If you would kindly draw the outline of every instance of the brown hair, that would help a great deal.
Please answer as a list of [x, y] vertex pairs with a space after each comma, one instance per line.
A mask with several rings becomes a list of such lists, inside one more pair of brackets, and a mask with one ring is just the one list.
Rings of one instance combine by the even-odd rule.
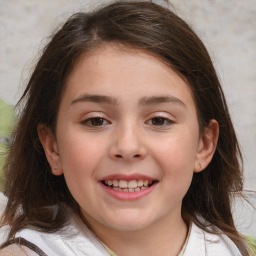
[[[208, 126], [210, 120], [215, 119], [219, 123], [220, 131], [217, 147], [213, 159], [206, 169], [202, 172], [194, 174], [191, 186], [183, 200], [182, 213], [187, 216], [199, 226], [205, 230], [209, 228], [199, 219], [202, 217], [230, 237], [238, 247], [244, 256], [248, 254], [242, 239], [235, 228], [231, 211], [231, 197], [233, 192], [241, 193], [243, 188], [241, 163], [242, 159], [240, 150], [223, 93], [212, 62], [206, 49], [202, 42], [186, 23], [171, 11], [153, 3], [131, 1], [114, 3], [90, 13], [79, 13], [72, 15], [59, 31], [53, 35], [47, 46], [45, 47], [18, 105], [24, 104], [18, 125], [15, 130], [11, 147], [6, 166], [6, 177], [5, 192], [9, 199], [2, 220], [2, 225], [8, 224], [12, 227], [8, 238], [13, 237], [18, 230], [28, 227], [47, 232], [54, 232], [65, 225], [67, 216], [65, 209], [66, 205], [70, 206], [75, 212], [79, 213], [79, 206], [73, 198], [68, 189], [63, 176], [54, 176], [48, 163], [38, 137], [37, 130], [38, 124], [46, 124], [54, 133], [59, 105], [67, 78], [79, 57], [84, 53], [98, 47], [103, 43], [114, 43], [145, 51], [158, 57], [167, 63], [182, 77], [186, 80], [192, 91], [197, 108], [199, 124], [201, 129]], [[57, 212], [53, 211], [52, 205], [57, 205]]]

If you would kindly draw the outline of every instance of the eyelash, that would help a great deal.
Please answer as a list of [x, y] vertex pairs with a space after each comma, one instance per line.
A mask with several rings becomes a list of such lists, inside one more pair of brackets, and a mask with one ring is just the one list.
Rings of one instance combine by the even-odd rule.
[[[82, 124], [87, 126], [90, 127], [100, 127], [111, 123], [105, 119], [101, 117], [91, 117], [93, 118], [89, 118], [81, 122]], [[160, 116], [155, 116], [148, 120], [146, 123], [153, 126], [159, 127], [171, 125], [173, 122], [173, 121], [167, 118]], [[160, 125], [153, 122], [158, 122], [161, 121]], [[97, 124], [97, 122], [98, 122], [100, 123]], [[96, 123], [93, 123], [95, 122], [96, 120]]]
[[[81, 124], [85, 125], [89, 127], [100, 127], [104, 125], [111, 123], [105, 119], [101, 117], [93, 117], [82, 121]], [[92, 123], [94, 121], [101, 121], [99, 122], [102, 124], [96, 125]]]
[[[158, 127], [167, 126], [172, 124], [173, 122], [173, 121], [167, 118], [160, 116], [157, 116], [153, 117], [146, 122], [149, 123], [151, 122], [150, 126], [151, 125]], [[160, 124], [156, 125], [158, 124], [153, 124], [153, 120], [156, 121], [160, 121], [161, 119], [162, 123], [163, 124], [158, 125]]]

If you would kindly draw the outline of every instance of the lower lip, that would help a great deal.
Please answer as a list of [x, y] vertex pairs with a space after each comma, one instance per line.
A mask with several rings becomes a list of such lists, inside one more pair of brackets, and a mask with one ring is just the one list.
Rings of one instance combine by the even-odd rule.
[[156, 185], [156, 183], [155, 183], [149, 187], [140, 191], [132, 192], [123, 192], [115, 190], [107, 186], [106, 186], [100, 182], [100, 184], [105, 191], [109, 194], [117, 199], [122, 200], [128, 201], [137, 200], [147, 195], [152, 192]]

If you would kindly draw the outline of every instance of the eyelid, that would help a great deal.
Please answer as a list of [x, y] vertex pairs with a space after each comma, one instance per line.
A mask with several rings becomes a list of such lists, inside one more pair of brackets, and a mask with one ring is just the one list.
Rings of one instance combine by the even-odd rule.
[[85, 114], [81, 115], [80, 119], [83, 120], [93, 118], [98, 118], [109, 119], [104, 112], [98, 111], [90, 111], [92, 112], [83, 113]]
[[154, 118], [159, 117], [166, 119], [168, 119], [174, 122], [174, 116], [167, 112], [163, 111], [159, 111], [157, 112], [153, 112], [148, 115], [147, 120]]
[[166, 123], [162, 125], [156, 125], [152, 124], [152, 125], [157, 126], [164, 126], [169, 125], [173, 123], [173, 121], [167, 118], [159, 116], [155, 116], [157, 117], [153, 117], [148, 120], [147, 123], [150, 121], [154, 120], [152, 119], [160, 118], [164, 120], [165, 121], [167, 121], [167, 125]]
[[85, 119], [81, 121], [81, 122], [85, 123], [83, 122], [89, 121], [95, 119], [101, 119], [109, 123], [111, 123], [106, 119], [102, 117], [98, 116], [96, 117], [90, 117]]
[[[107, 124], [111, 124], [111, 122], [107, 116], [103, 113], [99, 112], [92, 112], [88, 113], [82, 117], [80, 123], [83, 125], [87, 125], [85, 124], [91, 120], [99, 118], [105, 120], [103, 121], [107, 122]], [[86, 126], [91, 127], [96, 127], [98, 126], [89, 125]], [[107, 125], [105, 124], [99, 126], [98, 127], [102, 126]]]
[[146, 121], [146, 125], [147, 124], [155, 118], [161, 118], [165, 120], [166, 122], [167, 120], [167, 124], [159, 125], [160, 126], [151, 124], [150, 125], [157, 127], [165, 127], [173, 124], [174, 123], [175, 123], [174, 119], [169, 113], [163, 112], [156, 112], [158, 113], [154, 113], [150, 114]]

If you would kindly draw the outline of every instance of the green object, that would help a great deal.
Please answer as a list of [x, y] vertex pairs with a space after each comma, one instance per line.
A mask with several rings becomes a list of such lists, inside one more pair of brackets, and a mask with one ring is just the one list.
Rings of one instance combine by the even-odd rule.
[[2, 186], [1, 186], [3, 179], [3, 167], [5, 162], [5, 158], [8, 151], [8, 145], [12, 131], [13, 128], [16, 122], [16, 116], [13, 107], [5, 102], [0, 98], [0, 191], [2, 190]]
[[256, 238], [253, 238], [255, 237], [248, 235], [246, 235], [244, 236], [247, 244], [251, 251], [251, 255], [256, 255]]

